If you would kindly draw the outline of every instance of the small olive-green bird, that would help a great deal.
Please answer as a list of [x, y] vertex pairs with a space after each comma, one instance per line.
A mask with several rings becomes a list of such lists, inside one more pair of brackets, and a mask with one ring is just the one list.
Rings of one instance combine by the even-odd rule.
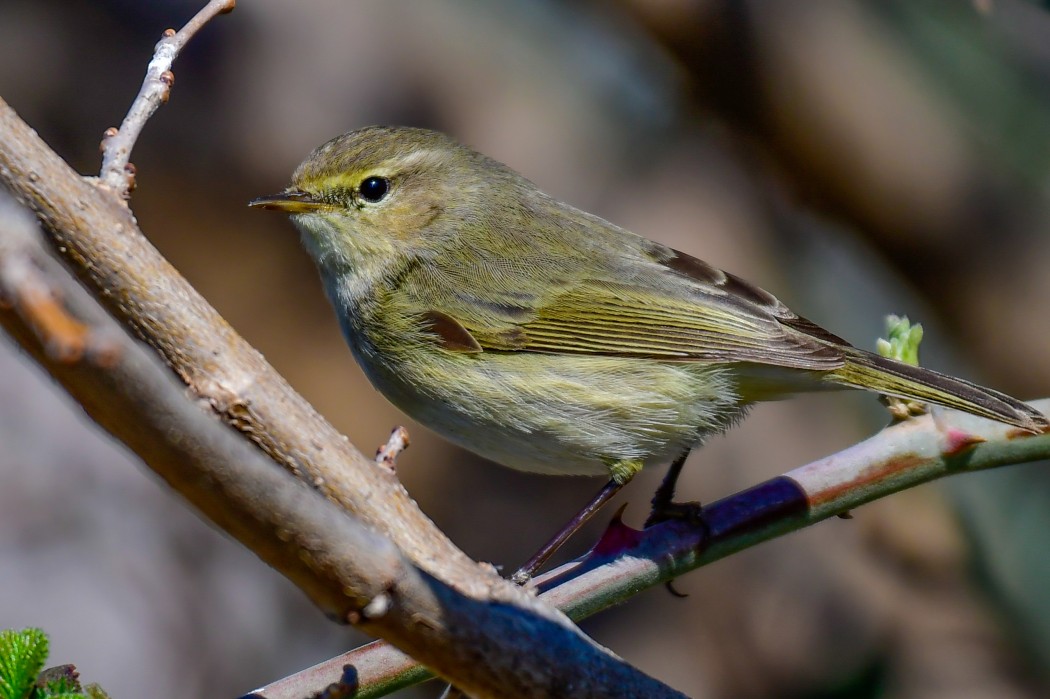
[[401, 410], [451, 441], [505, 466], [536, 473], [607, 476], [614, 491], [646, 465], [672, 461], [742, 417], [752, 403], [805, 391], [850, 388], [943, 405], [1033, 431], [1047, 427], [1047, 418], [1019, 400], [956, 378], [890, 360], [859, 349], [796, 314], [768, 292], [693, 257], [644, 238], [549, 197], [517, 172], [436, 132], [412, 128], [370, 127], [342, 135], [317, 148], [297, 169], [287, 190], [251, 201], [251, 205], [289, 212], [320, 272], [350, 348], [374, 386]]

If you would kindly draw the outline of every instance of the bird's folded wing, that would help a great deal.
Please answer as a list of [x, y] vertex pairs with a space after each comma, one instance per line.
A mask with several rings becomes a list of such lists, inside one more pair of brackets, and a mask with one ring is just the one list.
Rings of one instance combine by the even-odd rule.
[[453, 319], [475, 340], [481, 351], [525, 352], [630, 357], [715, 363], [750, 362], [793, 368], [826, 371], [843, 365], [842, 352], [825, 337], [811, 335], [807, 330], [819, 328], [787, 312], [783, 318], [755, 301], [721, 291], [693, 287], [687, 295], [657, 286], [641, 286], [598, 280], [582, 280], [540, 300], [496, 308], [490, 303], [483, 308], [471, 303], [457, 303], [439, 310], [446, 322], [442, 333], [452, 336], [447, 320]]

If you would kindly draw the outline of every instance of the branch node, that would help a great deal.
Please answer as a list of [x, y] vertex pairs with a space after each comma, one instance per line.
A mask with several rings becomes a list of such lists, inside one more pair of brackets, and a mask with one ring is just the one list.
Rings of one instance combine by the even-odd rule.
[[136, 166], [133, 163], [129, 162], [124, 165], [123, 170], [124, 176], [122, 181], [125, 193], [124, 198], [126, 199], [129, 194], [136, 188], [137, 184], [136, 178], [137, 172]]
[[371, 620], [379, 618], [385, 615], [390, 609], [392, 602], [390, 595], [384, 592], [377, 595], [361, 609], [361, 614], [366, 618]]
[[166, 89], [162, 90], [160, 97], [161, 103], [166, 103], [170, 97], [171, 88], [173, 87], [175, 79], [174, 73], [170, 70], [163, 71], [158, 79], [164, 85]]
[[927, 410], [926, 406], [922, 402], [902, 399], [892, 396], [880, 396], [881, 399], [894, 422], [899, 422], [925, 414]]
[[71, 316], [61, 304], [58, 293], [51, 287], [26, 251], [12, 250], [0, 260], [0, 288], [7, 303], [25, 320], [53, 360], [63, 363], [75, 363], [83, 357], [89, 346], [90, 328]]
[[406, 428], [402, 426], [397, 426], [393, 430], [386, 443], [377, 450], [375, 458], [376, 463], [392, 472], [396, 472], [396, 460], [399, 455], [410, 446], [409, 436]]
[[111, 126], [104, 131], [99, 146], [100, 153], [105, 154], [107, 146], [107, 142], [119, 134], [119, 128]]

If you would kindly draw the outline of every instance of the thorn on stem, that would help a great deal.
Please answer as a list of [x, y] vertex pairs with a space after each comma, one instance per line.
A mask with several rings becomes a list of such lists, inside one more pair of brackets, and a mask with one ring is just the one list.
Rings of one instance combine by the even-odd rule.
[[987, 441], [984, 438], [961, 429], [950, 427], [944, 431], [945, 443], [942, 449], [942, 453], [946, 456], [955, 456], [967, 450], [974, 445]]
[[608, 525], [590, 552], [596, 555], [603, 556], [613, 555], [625, 548], [636, 545], [643, 537], [644, 533], [629, 526], [624, 523], [622, 517], [629, 503], [623, 503], [616, 511]]
[[1022, 438], [1027, 438], [1040, 435], [1041, 434], [1050, 434], [1050, 427], [1044, 428], [1039, 432], [1034, 435], [1031, 431], [1023, 429], [1012, 429], [1007, 432], [1006, 437], [1011, 440]]

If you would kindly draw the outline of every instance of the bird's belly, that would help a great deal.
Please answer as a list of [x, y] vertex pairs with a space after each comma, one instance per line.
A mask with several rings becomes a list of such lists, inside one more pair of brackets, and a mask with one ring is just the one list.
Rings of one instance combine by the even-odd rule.
[[729, 370], [718, 367], [635, 359], [519, 353], [487, 353], [472, 355], [417, 350], [398, 359], [382, 355], [358, 356], [375, 387], [406, 414], [444, 437], [480, 455], [509, 467], [530, 472], [567, 475], [609, 475], [609, 465], [622, 460], [635, 460], [647, 465], [669, 461], [711, 433], [721, 431], [747, 408], [738, 400]]

